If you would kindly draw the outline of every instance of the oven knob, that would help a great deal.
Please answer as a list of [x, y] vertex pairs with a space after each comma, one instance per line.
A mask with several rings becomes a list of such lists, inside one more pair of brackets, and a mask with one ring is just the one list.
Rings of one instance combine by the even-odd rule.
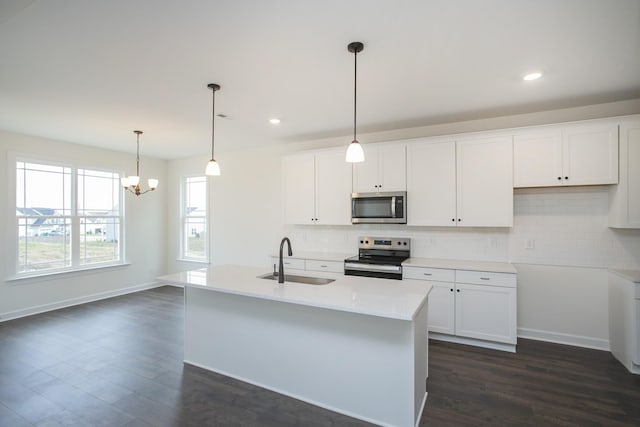
[[367, 240], [364, 242], [367, 244], [369, 244], [369, 241]]
[[365, 242], [362, 240], [360, 240], [360, 243], [362, 244]]
[[407, 242], [404, 242], [404, 246], [407, 246]]

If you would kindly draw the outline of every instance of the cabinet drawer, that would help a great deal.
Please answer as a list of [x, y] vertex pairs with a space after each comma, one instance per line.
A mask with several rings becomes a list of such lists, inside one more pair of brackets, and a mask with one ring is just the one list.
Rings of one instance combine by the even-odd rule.
[[[290, 258], [286, 257], [283, 262], [285, 270], [290, 269], [305, 270], [305, 260], [297, 258]], [[271, 258], [273, 264], [278, 268], [279, 259], [276, 256]]]
[[415, 267], [411, 267], [407, 266], [403, 268], [403, 278], [408, 279], [426, 280], [433, 281], [450, 282], [454, 282], [455, 274], [454, 270], [437, 268]]
[[456, 283], [460, 283], [477, 284], [493, 286], [516, 287], [516, 274], [506, 273], [499, 273], [478, 271], [462, 270], [456, 270], [455, 277]]
[[309, 260], [306, 260], [306, 270], [311, 271], [324, 271], [336, 273], [344, 273], [344, 262], [338, 261]]

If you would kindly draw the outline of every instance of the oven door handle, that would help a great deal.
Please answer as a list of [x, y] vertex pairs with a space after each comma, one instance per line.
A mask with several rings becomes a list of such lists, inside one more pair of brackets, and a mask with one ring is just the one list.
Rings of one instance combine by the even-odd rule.
[[344, 266], [345, 270], [371, 271], [378, 272], [392, 272], [401, 273], [402, 271], [402, 266], [386, 265], [366, 264], [349, 262], [345, 262]]

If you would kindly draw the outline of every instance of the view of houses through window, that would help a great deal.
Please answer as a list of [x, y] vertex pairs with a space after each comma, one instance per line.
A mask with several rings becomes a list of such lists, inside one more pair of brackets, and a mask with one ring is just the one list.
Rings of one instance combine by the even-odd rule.
[[184, 177], [182, 181], [182, 241], [181, 250], [183, 259], [189, 259], [201, 261], [207, 261], [207, 210], [207, 181], [206, 176], [196, 176], [192, 177]]
[[121, 226], [122, 222], [121, 191], [119, 184], [120, 173], [111, 171], [100, 171], [63, 166], [16, 161], [16, 213], [18, 232], [18, 273], [41, 272], [70, 269], [97, 264], [115, 264], [121, 262]]

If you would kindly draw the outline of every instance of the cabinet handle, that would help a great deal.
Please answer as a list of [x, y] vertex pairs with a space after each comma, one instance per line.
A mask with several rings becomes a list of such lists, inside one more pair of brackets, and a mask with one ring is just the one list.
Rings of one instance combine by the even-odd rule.
[[565, 176], [565, 180], [568, 180], [570, 178], [567, 176]]
[[458, 218], [459, 223], [461, 220], [461, 218]]
[[450, 291], [453, 292], [453, 288], [451, 288]]
[[430, 273], [423, 273], [423, 275], [428, 276], [432, 276], [432, 274]]
[[321, 268], [327, 268], [327, 265], [320, 265]]
[[460, 290], [460, 289], [456, 289], [456, 290], [459, 294]]
[[455, 222], [455, 217], [454, 219], [453, 217], [451, 221]]
[[558, 180], [562, 180], [562, 177], [560, 176], [557, 177]]
[[486, 280], [486, 281], [490, 280], [490, 278], [484, 277], [480, 277], [481, 280]]

